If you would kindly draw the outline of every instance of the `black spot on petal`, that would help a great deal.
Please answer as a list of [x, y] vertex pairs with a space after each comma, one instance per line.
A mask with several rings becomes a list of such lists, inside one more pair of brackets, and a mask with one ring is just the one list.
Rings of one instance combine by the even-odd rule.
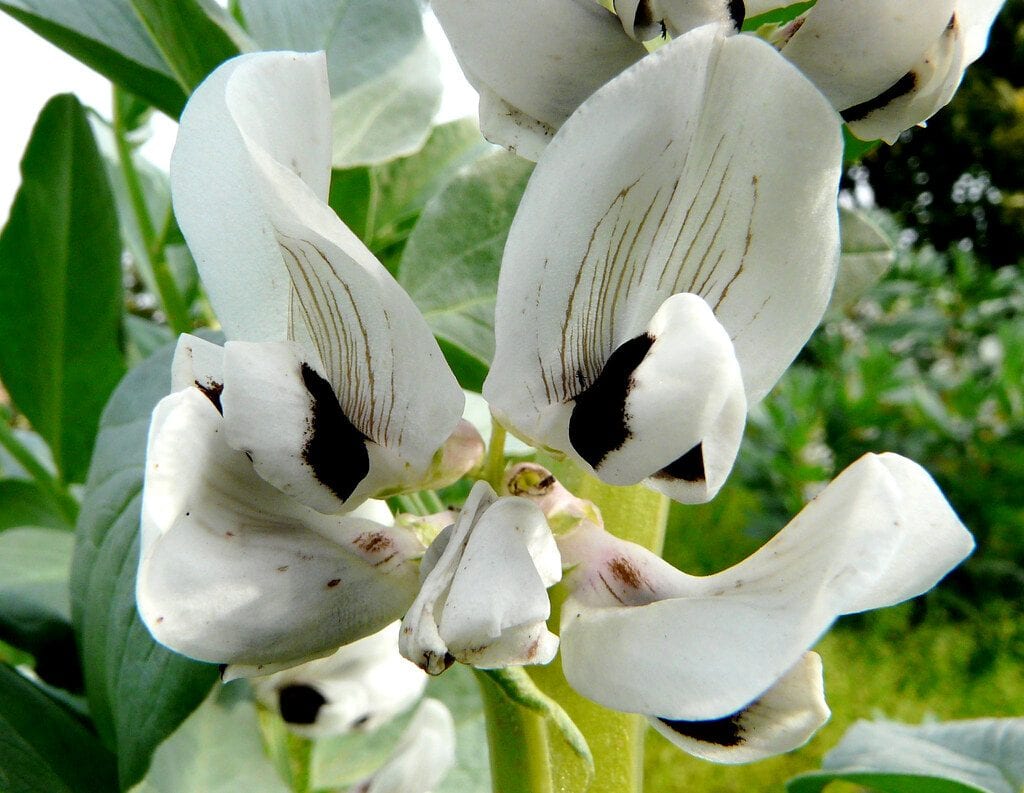
[[745, 5], [744, 0], [729, 0], [728, 5], [728, 11], [734, 25], [735, 31], [740, 31], [745, 19]]
[[304, 361], [301, 367], [303, 382], [313, 401], [309, 436], [302, 453], [304, 461], [310, 465], [316, 478], [342, 500], [346, 500], [369, 472], [369, 457], [366, 445], [367, 438], [355, 427], [344, 413], [330, 384]]
[[698, 482], [705, 481], [706, 477], [703, 455], [702, 444], [699, 443], [656, 474], [656, 477], [676, 479], [691, 482]]
[[642, 0], [638, 4], [634, 15], [633, 26], [635, 30], [641, 31], [653, 25], [654, 21], [653, 12], [649, 0]]
[[915, 72], [910, 71], [882, 93], [873, 98], [841, 111], [840, 116], [847, 122], [854, 122], [865, 118], [875, 111], [885, 107], [897, 99], [912, 92], [917, 87], [918, 77]]
[[680, 735], [699, 741], [726, 747], [738, 746], [744, 742], [743, 730], [740, 722], [743, 710], [733, 714], [719, 719], [704, 721], [671, 720], [658, 717], [658, 720]]
[[600, 374], [593, 383], [577, 396], [569, 424], [569, 439], [577, 453], [596, 469], [609, 453], [620, 448], [630, 436], [625, 404], [634, 371], [647, 354], [654, 342], [653, 336], [644, 334], [624, 343], [612, 353]]
[[224, 387], [222, 383], [219, 383], [209, 380], [204, 385], [195, 379], [194, 384], [211, 402], [223, 416], [223, 409], [221, 401], [221, 397]]
[[289, 723], [303, 725], [310, 725], [315, 723], [321, 707], [326, 704], [326, 699], [313, 687], [301, 684], [295, 684], [280, 689], [278, 693], [279, 707], [282, 718]]

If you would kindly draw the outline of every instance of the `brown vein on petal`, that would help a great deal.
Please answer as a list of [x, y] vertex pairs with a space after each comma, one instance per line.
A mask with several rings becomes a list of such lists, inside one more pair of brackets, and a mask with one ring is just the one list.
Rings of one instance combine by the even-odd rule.
[[756, 174], [751, 177], [752, 197], [751, 210], [747, 230], [744, 250], [741, 256], [739, 264], [733, 276], [726, 284], [714, 307], [714, 311], [717, 311], [726, 298], [731, 287], [742, 273], [744, 269], [747, 255], [749, 253], [752, 241], [752, 227], [757, 205], [759, 189], [759, 178]]
[[[728, 176], [731, 163], [731, 159], [723, 171], [716, 191], [709, 206], [705, 212], [702, 220], [691, 240], [685, 253], [680, 260], [680, 267], [676, 274], [671, 291], [675, 293], [679, 291], [684, 270], [701, 236], [707, 227], [709, 222], [717, 207], [722, 195]], [[712, 240], [705, 249], [705, 256], [717, 236], [717, 229]], [[719, 230], [724, 219], [724, 213], [719, 222]], [[694, 282], [698, 274], [695, 274]], [[691, 290], [693, 285], [691, 281]]]

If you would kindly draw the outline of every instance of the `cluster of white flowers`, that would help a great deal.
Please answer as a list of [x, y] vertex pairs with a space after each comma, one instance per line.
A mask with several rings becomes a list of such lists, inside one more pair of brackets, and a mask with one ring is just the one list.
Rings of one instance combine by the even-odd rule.
[[[808, 649], [839, 615], [895, 603], [926, 591], [971, 551], [972, 540], [925, 471], [896, 455], [867, 456], [848, 468], [762, 550], [728, 571], [697, 579], [603, 530], [599, 513], [566, 493], [546, 472], [514, 472], [506, 496], [478, 482], [463, 510], [428, 548], [375, 498], [455, 480], [475, 466], [483, 443], [461, 418], [465, 398], [415, 304], [327, 204], [331, 159], [330, 102], [323, 54], [258, 53], [222, 65], [196, 91], [185, 110], [172, 163], [173, 206], [228, 339], [224, 347], [183, 336], [173, 368], [173, 391], [155, 410], [149, 440], [138, 586], [139, 613], [157, 640], [194, 658], [228, 664], [231, 676], [268, 674], [332, 652], [404, 618], [398, 642], [404, 656], [435, 675], [456, 661], [483, 667], [549, 662], [559, 650], [566, 677], [580, 693], [612, 709], [643, 714], [682, 749], [721, 762], [747, 762], [801, 745], [826, 719], [819, 659]], [[488, 137], [537, 163], [507, 239], [497, 296], [495, 360], [483, 389], [496, 419], [535, 446], [565, 455], [588, 472], [616, 486], [642, 483], [687, 504], [713, 499], [734, 464], [748, 409], [771, 389], [821, 320], [835, 281], [838, 256], [837, 188], [842, 162], [842, 118], [856, 135], [892, 139], [945, 104], [983, 45], [1000, 2], [821, 0], [800, 18], [756, 36], [737, 33], [745, 18], [785, 4], [759, 0], [622, 0], [614, 14], [592, 0], [434, 0], [434, 8], [470, 81], [481, 92], [480, 124]], [[559, 580], [569, 570], [559, 638], [548, 631], [548, 588]], [[319, 707], [333, 698], [320, 690], [298, 704], [348, 725], [365, 714]], [[671, 34], [673, 39], [649, 54], [642, 40]]]

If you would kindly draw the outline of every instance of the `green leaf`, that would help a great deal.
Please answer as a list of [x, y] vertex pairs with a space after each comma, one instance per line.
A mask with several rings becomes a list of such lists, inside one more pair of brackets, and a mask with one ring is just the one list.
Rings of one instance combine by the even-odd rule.
[[827, 310], [833, 319], [839, 317], [849, 309], [873, 286], [879, 281], [892, 265], [896, 257], [894, 247], [888, 236], [864, 212], [840, 208], [841, 253], [836, 284]]
[[458, 170], [490, 151], [492, 147], [483, 140], [474, 121], [463, 119], [434, 127], [424, 147], [415, 154], [380, 165], [346, 170], [334, 170], [329, 203], [352, 230], [375, 252], [403, 243], [429, 199], [439, 192]]
[[33, 482], [20, 479], [0, 479], [0, 532], [18, 526], [38, 526], [70, 531], [74, 528], [69, 525], [60, 508], [53, 500], [48, 493]]
[[817, 793], [834, 781], [854, 782], [883, 793], [1018, 793], [1024, 789], [1024, 719], [982, 719], [922, 725], [907, 725], [890, 722], [858, 722], [846, 733], [841, 741], [823, 760], [823, 771], [800, 775], [787, 783], [787, 793]]
[[121, 787], [128, 787], [143, 777], [154, 749], [197, 707], [218, 675], [215, 667], [186, 659], [156, 644], [136, 615], [134, 590], [138, 551], [139, 516], [147, 434], [151, 410], [170, 389], [171, 346], [153, 354], [124, 378], [104, 412], [77, 528], [77, 543], [71, 581], [74, 624], [79, 638], [90, 710], [104, 740], [117, 749]]
[[[532, 164], [504, 152], [496, 152], [478, 160], [451, 180], [442, 192], [428, 203], [409, 238], [401, 264], [398, 279], [420, 309], [444, 348], [449, 345], [478, 363], [485, 371], [494, 354], [494, 307], [500, 263], [509, 228], [532, 169]], [[471, 389], [480, 385], [460, 376], [463, 386]], [[446, 356], [453, 365], [464, 362], [446, 352]]]
[[0, 375], [15, 404], [49, 444], [65, 481], [81, 481], [86, 471], [101, 410], [125, 368], [120, 346], [122, 296], [119, 233], [112, 193], [84, 111], [75, 96], [63, 95], [50, 100], [38, 119], [21, 165], [22, 183], [11, 210], [9, 222], [0, 235]]
[[131, 7], [129, 0], [2, 0], [0, 10], [4, 11], [46, 39], [121, 86], [145, 99], [175, 119], [184, 105], [186, 96]]
[[880, 140], [875, 140], [863, 141], [852, 134], [847, 126], [843, 125], [842, 130], [844, 142], [844, 148], [843, 159], [844, 165], [850, 165], [859, 161], [879, 146], [883, 142]]
[[66, 531], [35, 527], [18, 527], [0, 533], [0, 625], [6, 627], [13, 623], [28, 632], [52, 622], [70, 624], [70, 601], [68, 585], [74, 541], [73, 535]]
[[441, 96], [439, 65], [424, 36], [421, 7], [416, 0], [295, 0], [286, 4], [273, 0], [240, 0], [238, 7], [248, 31], [262, 49], [326, 50], [333, 105], [335, 136], [335, 167], [346, 168], [381, 162], [417, 151], [425, 142]]
[[244, 34], [231, 17], [211, 0], [129, 0], [179, 83], [187, 92], [191, 92], [211, 71], [224, 61], [239, 54], [246, 45]]
[[[460, 793], [491, 793], [491, 785], [483, 707], [476, 682], [469, 668], [455, 665], [440, 676], [429, 681], [426, 696], [441, 700], [451, 711], [456, 727], [456, 764], [446, 777], [440, 789]], [[311, 760], [311, 781], [313, 789], [343, 788], [369, 775], [386, 761], [411, 717], [411, 711], [371, 734], [357, 733], [318, 740], [314, 743]]]
[[173, 333], [165, 326], [139, 316], [128, 314], [125, 317], [125, 327], [127, 338], [129, 359], [133, 365], [139, 363], [158, 349], [173, 341]]
[[6, 665], [0, 665], [0, 789], [7, 793], [93, 793], [116, 790], [114, 759], [92, 734], [62, 708], [30, 682]]
[[214, 688], [204, 702], [157, 748], [149, 771], [140, 783], [131, 788], [131, 793], [235, 793], [240, 790], [249, 793], [286, 793], [289, 789], [278, 777], [263, 748], [255, 705], [247, 698], [247, 687], [241, 682]]

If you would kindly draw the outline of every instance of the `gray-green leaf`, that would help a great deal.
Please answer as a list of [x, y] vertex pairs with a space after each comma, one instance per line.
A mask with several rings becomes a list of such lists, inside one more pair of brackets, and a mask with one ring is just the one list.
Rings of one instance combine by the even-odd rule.
[[890, 722], [857, 722], [845, 735], [842, 740], [824, 759], [822, 771], [802, 775], [790, 780], [787, 786], [788, 793], [817, 793], [834, 781], [849, 781], [885, 793], [1020, 793], [1024, 788], [1024, 718], [1011, 719], [981, 719], [913, 726]]
[[170, 364], [174, 349], [167, 347], [151, 356], [125, 376], [104, 412], [77, 528], [77, 543], [71, 579], [74, 622], [79, 638], [90, 710], [104, 740], [117, 749], [121, 785], [127, 788], [143, 777], [154, 749], [198, 706], [218, 674], [215, 667], [186, 659], [156, 644], [137, 616], [134, 595], [138, 548], [139, 517], [147, 434], [151, 410], [170, 389]]
[[131, 788], [131, 793], [251, 793], [286, 793], [289, 789], [278, 777], [274, 768], [264, 751], [259, 729], [256, 708], [246, 695], [246, 686], [242, 682], [214, 688], [205, 701], [157, 748], [149, 771], [140, 783]]
[[273, 0], [240, 0], [238, 6], [248, 32], [263, 49], [326, 50], [332, 96], [336, 146], [334, 163], [339, 169], [381, 162], [419, 150], [426, 138], [441, 97], [439, 66], [424, 37], [421, 6], [416, 0], [295, 0], [286, 4]]
[[21, 165], [22, 179], [8, 222], [0, 237], [0, 375], [16, 406], [48, 442], [65, 481], [83, 481], [103, 406], [125, 369], [120, 345], [122, 293], [120, 259], [121, 246], [116, 211], [105, 170], [83, 108], [74, 96], [64, 95], [51, 99], [40, 114]]
[[408, 240], [397, 279], [420, 308], [439, 341], [463, 386], [477, 391], [494, 353], [494, 305], [501, 259], [509, 229], [532, 169], [532, 164], [503, 152], [496, 152], [478, 160], [451, 180], [443, 191], [428, 203]]
[[114, 759], [95, 737], [61, 707], [29, 681], [5, 665], [0, 665], [0, 702], [4, 703], [0, 717], [0, 789], [7, 793], [94, 793], [116, 790]]
[[124, 88], [144, 98], [173, 118], [178, 116], [185, 102], [186, 96], [127, 0], [2, 0], [0, 9], [24, 24], [35, 32]]
[[895, 261], [895, 252], [892, 242], [879, 226], [861, 211], [840, 209], [841, 253], [837, 278], [827, 312], [834, 317], [840, 316], [850, 308], [873, 286], [878, 282]]

